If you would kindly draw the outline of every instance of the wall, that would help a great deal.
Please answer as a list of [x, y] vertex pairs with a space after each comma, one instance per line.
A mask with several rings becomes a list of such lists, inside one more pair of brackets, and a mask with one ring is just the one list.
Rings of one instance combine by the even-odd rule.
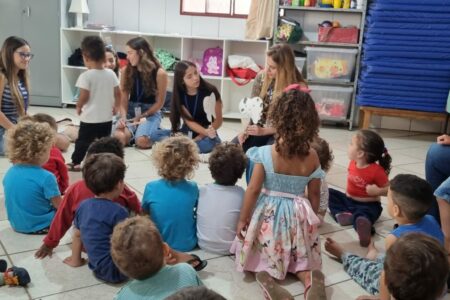
[[189, 16], [180, 15], [180, 0], [89, 0], [88, 3], [90, 11], [88, 18], [89, 23], [111, 24], [116, 26], [116, 30], [135, 31], [154, 33], [163, 33], [175, 35], [208, 37], [217, 38], [223, 38], [244, 39], [245, 33], [245, 19], [209, 17]]

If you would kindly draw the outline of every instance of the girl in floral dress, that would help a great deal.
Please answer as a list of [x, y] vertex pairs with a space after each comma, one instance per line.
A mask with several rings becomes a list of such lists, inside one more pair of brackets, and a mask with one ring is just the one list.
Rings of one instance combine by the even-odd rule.
[[[320, 271], [321, 267], [320, 245], [318, 227], [320, 221], [316, 214], [319, 208], [320, 190], [320, 181], [324, 176], [317, 154], [309, 145], [317, 134], [320, 121], [313, 101], [307, 93], [302, 92], [299, 85], [295, 84], [288, 87], [278, 100], [270, 107], [268, 118], [272, 126], [276, 129], [275, 144], [247, 150], [247, 155], [255, 164], [252, 176], [246, 192], [237, 227], [237, 237], [230, 251], [236, 255], [236, 263], [238, 271], [249, 271], [256, 272], [256, 278], [263, 290], [267, 299], [294, 299], [289, 293], [275, 283], [274, 279], [283, 280], [288, 272], [294, 274], [305, 286], [305, 299], [326, 300], [323, 275]], [[308, 188], [308, 197], [305, 197], [305, 188]]]

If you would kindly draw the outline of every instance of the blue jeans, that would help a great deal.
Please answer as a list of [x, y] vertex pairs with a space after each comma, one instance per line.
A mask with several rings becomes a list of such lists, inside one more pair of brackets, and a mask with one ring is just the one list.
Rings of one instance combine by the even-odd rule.
[[[207, 153], [211, 152], [216, 145], [220, 143], [221, 143], [221, 139], [217, 136], [216, 137], [212, 139], [208, 137], [204, 137], [204, 138], [196, 142], [197, 145], [200, 153]], [[160, 129], [156, 131], [151, 135], [150, 139], [155, 142], [157, 142], [169, 137], [171, 135], [172, 131], [169, 129]], [[187, 135], [187, 131], [182, 128], [181, 132], [186, 135]]]
[[444, 200], [450, 203], [450, 177], [449, 177], [435, 190], [434, 194], [435, 196]]
[[[157, 131], [161, 123], [162, 115], [160, 110], [152, 115], [147, 117], [145, 122], [139, 125], [134, 125], [128, 124], [127, 127], [132, 135], [132, 139], [130, 140], [135, 140], [140, 137], [145, 136], [152, 140], [151, 137], [154, 132]], [[148, 104], [137, 102], [132, 102], [130, 101], [128, 105], [127, 119], [131, 119], [135, 117], [135, 108], [140, 107], [142, 113], [150, 109], [153, 104]]]
[[[450, 174], [450, 146], [433, 143], [430, 147], [427, 153], [425, 165], [426, 180], [429, 182], [434, 192], [445, 181], [449, 178]], [[440, 222], [439, 210], [438, 205], [436, 200], [428, 212], [429, 214], [436, 218], [437, 221]]]

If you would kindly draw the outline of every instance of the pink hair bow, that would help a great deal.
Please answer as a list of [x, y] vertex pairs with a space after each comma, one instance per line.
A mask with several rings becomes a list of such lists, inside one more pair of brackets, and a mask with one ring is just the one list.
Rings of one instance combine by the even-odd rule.
[[311, 90], [308, 88], [299, 84], [292, 84], [288, 86], [283, 90], [283, 92], [287, 92], [291, 90], [298, 90], [305, 93], [310, 93]]

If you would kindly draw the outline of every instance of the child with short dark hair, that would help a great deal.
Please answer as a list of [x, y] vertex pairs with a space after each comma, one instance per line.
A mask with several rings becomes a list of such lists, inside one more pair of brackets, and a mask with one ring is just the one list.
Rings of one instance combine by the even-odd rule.
[[55, 119], [51, 116], [47, 114], [42, 113], [38, 113], [32, 116], [32, 120], [41, 123], [47, 123], [54, 130], [56, 135], [55, 140], [55, 144], [53, 144], [50, 151], [50, 155], [49, 159], [42, 167], [55, 175], [61, 195], [62, 193], [63, 195], [69, 184], [69, 179], [67, 167], [65, 164], [65, 160], [60, 150], [56, 145], [57, 133], [57, 124]]
[[[92, 198], [96, 195], [87, 187], [84, 180], [80, 180], [69, 186], [50, 226], [48, 233], [45, 237], [42, 245], [35, 254], [35, 258], [43, 258], [47, 256], [51, 256], [54, 248], [58, 246], [59, 242], [71, 226], [75, 217], [76, 211], [82, 201]], [[111, 137], [104, 137], [92, 143], [87, 152], [87, 157], [94, 154], [103, 153], [111, 153], [124, 160], [124, 153], [123, 146], [118, 139]], [[140, 202], [134, 191], [133, 192], [126, 184], [122, 192], [114, 201], [124, 207], [130, 212], [137, 214], [141, 212]]]
[[76, 107], [77, 114], [80, 115], [80, 125], [78, 137], [75, 143], [75, 149], [72, 155], [72, 162], [68, 164], [70, 171], [81, 171], [81, 163], [89, 146], [95, 139], [111, 135], [113, 113], [119, 109], [120, 99], [119, 81], [115, 73], [111, 70], [104, 67], [105, 61], [105, 44], [99, 36], [88, 36], [83, 39], [81, 46], [83, 59], [88, 70], [81, 74], [78, 78], [76, 85], [80, 90], [80, 95]]
[[83, 177], [88, 188], [95, 194], [95, 198], [88, 199], [82, 202], [77, 209], [74, 224], [74, 232], [72, 244], [72, 255], [63, 260], [65, 263], [73, 267], [79, 267], [85, 263], [81, 256], [83, 246], [87, 253], [89, 261], [88, 265], [96, 277], [107, 282], [114, 283], [125, 281], [127, 277], [121, 273], [112, 260], [110, 249], [110, 238], [115, 225], [124, 220], [128, 217], [128, 212], [124, 207], [112, 201], [121, 194], [124, 187], [124, 180], [126, 167], [122, 159], [114, 154], [106, 153], [92, 154], [87, 158], [83, 167]]
[[145, 213], [149, 213], [151, 218], [159, 230], [163, 238], [173, 249], [184, 252], [189, 251], [195, 248], [197, 244], [195, 212], [197, 205], [199, 194], [198, 188], [196, 182], [185, 180], [192, 176], [199, 162], [199, 157], [197, 145], [189, 138], [185, 136], [179, 136], [166, 139], [154, 145], [152, 153], [152, 160], [162, 178], [151, 182], [147, 183], [142, 200], [142, 207]]
[[[322, 169], [326, 174], [330, 170], [332, 162], [334, 158], [333, 153], [327, 141], [317, 136], [310, 145], [316, 152], [319, 158], [320, 164]], [[317, 215], [321, 221], [321, 224], [323, 224], [324, 218], [328, 208], [329, 196], [329, 192], [328, 185], [325, 178], [321, 179], [320, 200], [319, 209]]]
[[226, 298], [225, 298], [216, 292], [204, 286], [201, 286], [197, 287], [190, 287], [184, 288], [176, 293], [166, 298], [165, 300], [196, 300], [200, 299], [205, 300], [226, 300]]
[[[395, 229], [385, 238], [385, 249], [389, 250], [394, 243], [403, 235], [410, 232], [418, 232], [423, 233], [436, 239], [440, 244], [444, 245], [444, 237], [439, 225], [433, 217], [426, 214], [434, 201], [431, 187], [428, 182], [414, 175], [406, 174], [399, 174], [390, 181], [390, 185], [388, 191], [388, 201], [387, 208], [389, 213], [396, 221], [400, 225]], [[354, 280], [367, 291], [372, 294], [380, 294], [381, 299], [389, 299], [386, 287], [380, 277], [381, 273], [383, 269], [384, 255], [379, 255], [372, 242], [369, 246], [369, 250], [366, 258], [360, 257], [345, 251], [340, 244], [330, 238], [326, 238], [325, 249], [332, 254], [341, 259], [345, 270], [350, 276]]]
[[329, 190], [329, 207], [331, 215], [341, 226], [352, 225], [357, 232], [362, 247], [366, 247], [370, 244], [372, 232], [374, 233], [373, 225], [381, 214], [382, 210], [380, 199], [381, 196], [386, 196], [389, 183], [388, 175], [391, 168], [391, 158], [380, 135], [373, 131], [369, 130], [359, 130], [352, 138], [348, 148], [347, 154], [350, 161], [348, 168], [347, 185], [345, 193], [331, 188]]
[[229, 143], [221, 143], [214, 148], [209, 158], [209, 167], [212, 176], [215, 182], [204, 186], [200, 188], [199, 200], [197, 210], [197, 235], [199, 247], [206, 251], [225, 255], [229, 254], [229, 250], [236, 235], [236, 225], [238, 221], [245, 191], [242, 187], [236, 185], [237, 180], [241, 178], [246, 167], [247, 159], [240, 145]]
[[53, 143], [55, 134], [48, 124], [35, 122], [30, 120], [24, 120], [8, 130], [7, 135], [7, 154], [10, 160], [14, 164], [8, 170], [4, 177], [3, 182], [5, 197], [5, 206], [11, 226], [16, 232], [41, 234], [46, 233], [55, 214], [55, 211], [61, 201], [61, 197], [55, 176], [51, 173], [41, 167], [48, 160]]
[[131, 281], [120, 290], [115, 297], [115, 300], [122, 300], [147, 299], [151, 300], [164, 299], [182, 288], [192, 286], [199, 286], [203, 284], [192, 267], [185, 263], [181, 263], [171, 266], [166, 265], [165, 260], [170, 250], [168, 245], [164, 243], [158, 230], [154, 224], [149, 218], [141, 216], [137, 216], [128, 219], [118, 224], [114, 229], [111, 239], [111, 254], [114, 262], [122, 273], [135, 280]]
[[384, 265], [384, 281], [390, 294], [397, 300], [435, 300], [440, 299], [446, 293], [446, 281], [449, 271], [449, 267], [447, 254], [442, 245], [435, 239], [420, 233], [408, 233], [400, 238], [387, 250]]

